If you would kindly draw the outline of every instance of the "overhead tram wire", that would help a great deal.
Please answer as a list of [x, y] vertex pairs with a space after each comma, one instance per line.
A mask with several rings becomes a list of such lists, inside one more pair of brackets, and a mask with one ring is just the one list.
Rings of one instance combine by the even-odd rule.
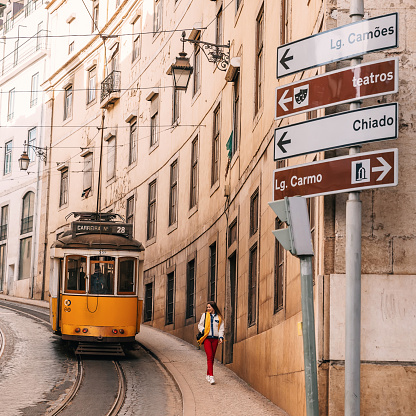
[[[182, 31], [192, 31], [193, 27], [191, 28], [186, 28], [166, 30], [152, 31], [141, 32], [127, 33], [123, 33], [111, 35], [108, 35], [104, 33], [99, 34], [97, 33], [73, 34], [69, 35], [65, 34], [59, 35], [51, 35], [49, 34], [36, 36], [42, 38], [50, 38], [87, 37], [95, 36], [100, 37], [105, 37], [106, 39], [117, 38], [125, 36], [148, 35], [154, 35], [157, 33], [173, 33], [178, 32], [182, 33]], [[6, 37], [7, 40], [30, 39], [37, 35], [32, 36], [19, 36], [21, 37], [14, 36]], [[205, 30], [209, 26], [202, 28], [198, 28], [201, 30]]]

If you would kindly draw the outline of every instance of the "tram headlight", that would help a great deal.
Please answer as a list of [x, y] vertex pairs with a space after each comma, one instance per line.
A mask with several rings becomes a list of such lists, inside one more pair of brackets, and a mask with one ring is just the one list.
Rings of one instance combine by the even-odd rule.
[[117, 334], [118, 333], [117, 329], [114, 329], [112, 330], [113, 334]]
[[87, 333], [88, 332], [88, 328], [84, 328], [82, 331], [83, 333]]
[[80, 332], [80, 328], [75, 328], [75, 332], [78, 333]]
[[119, 332], [120, 334], [124, 334], [124, 329], [120, 329]]

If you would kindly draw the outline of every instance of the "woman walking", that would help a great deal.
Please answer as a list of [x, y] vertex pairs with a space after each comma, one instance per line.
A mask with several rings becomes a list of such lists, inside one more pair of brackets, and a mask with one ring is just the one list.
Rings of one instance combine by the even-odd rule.
[[204, 334], [198, 341], [199, 345], [204, 344], [204, 348], [207, 356], [207, 372], [206, 379], [210, 384], [214, 384], [215, 380], [213, 376], [213, 364], [218, 344], [222, 344], [224, 335], [224, 325], [223, 318], [215, 301], [208, 301], [207, 304], [206, 313], [202, 314], [198, 327], [199, 331]]

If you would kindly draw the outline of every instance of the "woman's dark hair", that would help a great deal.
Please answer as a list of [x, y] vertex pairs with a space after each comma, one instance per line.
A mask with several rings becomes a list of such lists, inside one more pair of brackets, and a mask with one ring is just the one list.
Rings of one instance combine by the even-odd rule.
[[215, 301], [208, 301], [207, 304], [211, 305], [211, 306], [214, 310], [216, 314], [222, 318], [222, 315]]

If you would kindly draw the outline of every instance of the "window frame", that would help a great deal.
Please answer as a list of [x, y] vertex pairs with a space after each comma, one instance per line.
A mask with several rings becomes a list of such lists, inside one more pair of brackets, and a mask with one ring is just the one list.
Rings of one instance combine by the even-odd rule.
[[264, 88], [263, 82], [264, 64], [264, 34], [265, 24], [264, 20], [265, 16], [264, 11], [264, 3], [263, 3], [257, 16], [256, 21], [256, 53], [255, 76], [255, 114], [257, 114], [262, 106], [263, 102]]
[[212, 149], [212, 153], [211, 176], [211, 187], [215, 185], [219, 181], [220, 161], [220, 146], [221, 114], [221, 107], [220, 102], [214, 110], [213, 115], [213, 128]]
[[126, 205], [126, 222], [129, 223], [134, 224], [134, 219], [135, 203], [135, 199], [134, 195], [127, 198]]
[[147, 228], [147, 241], [153, 240], [156, 236], [156, 217], [157, 205], [156, 207], [157, 201], [157, 180], [155, 179], [149, 183], [148, 188], [148, 205]]
[[[165, 322], [165, 326], [174, 324], [175, 320], [175, 271], [167, 273], [166, 284], [166, 303]], [[173, 317], [170, 319], [170, 315]], [[170, 295], [171, 292], [171, 297]]]
[[84, 161], [83, 176], [83, 188], [82, 197], [88, 197], [93, 188], [93, 154], [94, 153], [90, 152], [83, 156]]
[[253, 193], [250, 198], [250, 237], [257, 233], [259, 226], [259, 188], [257, 188]]
[[8, 225], [9, 209], [9, 205], [3, 205], [0, 210], [0, 241], [7, 240], [8, 234]]
[[7, 121], [9, 121], [13, 119], [14, 117], [15, 97], [15, 88], [11, 88], [13, 89], [9, 90], [8, 99], [8, 106]]
[[238, 233], [237, 218], [235, 218], [228, 227], [228, 247], [231, 247], [233, 243], [237, 241], [238, 239]]
[[7, 244], [5, 243], [1, 244], [0, 245], [0, 291], [4, 290], [3, 289], [5, 274], [6, 266], [7, 262], [6, 255]]
[[209, 247], [208, 278], [208, 301], [216, 301], [217, 278], [217, 243], [215, 240]]
[[98, 25], [99, 21], [99, 0], [95, 0], [93, 1], [92, 20], [92, 28], [91, 33], [94, 33], [96, 30], [99, 31]]
[[222, 45], [223, 43], [223, 8], [222, 3], [216, 14], [216, 18], [215, 20], [216, 22], [215, 33], [216, 44], [218, 45]]
[[170, 182], [169, 205], [169, 220], [168, 224], [171, 226], [177, 223], [178, 219], [178, 163], [178, 159], [175, 159], [170, 166]]
[[154, 5], [153, 26], [153, 35], [156, 36], [157, 34], [161, 32], [162, 26], [162, 20], [163, 6], [162, 1], [164, 0], [154, 0]]
[[250, 327], [255, 325], [257, 320], [257, 296], [258, 262], [258, 251], [257, 242], [249, 249], [249, 259], [248, 282], [248, 306], [247, 310], [248, 326]]
[[64, 97], [64, 121], [66, 121], [72, 119], [73, 111], [73, 86], [74, 85], [70, 84], [65, 88]]
[[[193, 96], [194, 96], [200, 91], [201, 87], [201, 50], [199, 45], [195, 43], [194, 48], [194, 57], [193, 62], [194, 60], [193, 82]], [[195, 39], [196, 41], [200, 41], [201, 36], [199, 32]]]
[[33, 106], [37, 105], [38, 98], [39, 78], [39, 72], [38, 72], [34, 74], [33, 73], [31, 80], [31, 88], [30, 103], [30, 107], [35, 107]]
[[[145, 284], [144, 293], [144, 306], [143, 310], [144, 314], [143, 319], [144, 322], [151, 322], [153, 318], [153, 282], [148, 282], [150, 283]], [[148, 298], [149, 300], [148, 293], [148, 288], [150, 288], [151, 295], [150, 298], [151, 299], [150, 304], [150, 308], [148, 306]], [[150, 309], [150, 318], [148, 315], [148, 310]]]
[[[35, 158], [34, 146], [36, 146], [37, 134], [37, 129], [38, 128], [34, 127], [33, 128], [28, 130], [28, 135], [27, 142], [28, 144], [27, 149], [27, 153], [30, 160], [30, 163], [34, 162]], [[34, 133], [34, 138], [33, 135], [33, 131]]]
[[150, 147], [151, 149], [157, 146], [159, 138], [158, 137], [159, 112], [157, 108], [156, 111], [150, 116]]
[[179, 90], [174, 87], [173, 89], [172, 98], [172, 124], [174, 125], [179, 123], [180, 113], [180, 95]]
[[116, 137], [117, 136], [113, 135], [107, 140], [107, 181], [109, 181], [115, 178], [116, 174], [116, 164], [117, 146]]
[[[32, 252], [33, 248], [33, 240], [32, 235], [23, 237], [19, 239], [19, 267], [18, 280], [23, 280], [31, 277], [31, 273]], [[25, 268], [23, 262], [22, 255], [26, 254], [28, 255], [27, 259], [27, 263], [25, 263]], [[23, 252], [23, 247], [25, 241], [27, 245], [25, 252]], [[25, 271], [29, 275], [22, 276]]]
[[141, 54], [141, 16], [138, 16], [132, 25], [132, 63], [139, 59]]
[[237, 151], [240, 138], [241, 128], [241, 119], [240, 94], [241, 78], [240, 74], [240, 70], [237, 70], [233, 82], [234, 83], [233, 88], [233, 136], [231, 146], [231, 159]]
[[137, 128], [137, 123], [138, 125], [137, 117], [135, 117], [130, 120], [129, 141], [129, 153], [128, 166], [130, 166], [137, 162], [137, 133], [138, 135]]
[[187, 262], [186, 277], [186, 319], [193, 318], [195, 317], [195, 294], [196, 272], [196, 258], [194, 257]]
[[59, 208], [64, 207], [68, 205], [69, 201], [69, 170], [67, 166], [66, 168], [65, 168], [61, 170], [60, 185], [60, 189]]
[[3, 175], [7, 175], [11, 173], [12, 171], [12, 163], [13, 144], [13, 140], [10, 140], [6, 142], [5, 143], [4, 165], [3, 170]]
[[88, 105], [96, 101], [97, 97], [97, 67], [95, 64], [93, 67], [88, 70], [88, 78], [87, 99], [87, 105]]
[[191, 164], [190, 187], [190, 210], [197, 206], [198, 202], [198, 166], [199, 162], [198, 153], [199, 135], [196, 135], [191, 144]]
[[20, 233], [21, 235], [26, 234], [33, 232], [34, 213], [35, 195], [33, 191], [29, 191], [23, 196], [22, 201], [21, 222]]

